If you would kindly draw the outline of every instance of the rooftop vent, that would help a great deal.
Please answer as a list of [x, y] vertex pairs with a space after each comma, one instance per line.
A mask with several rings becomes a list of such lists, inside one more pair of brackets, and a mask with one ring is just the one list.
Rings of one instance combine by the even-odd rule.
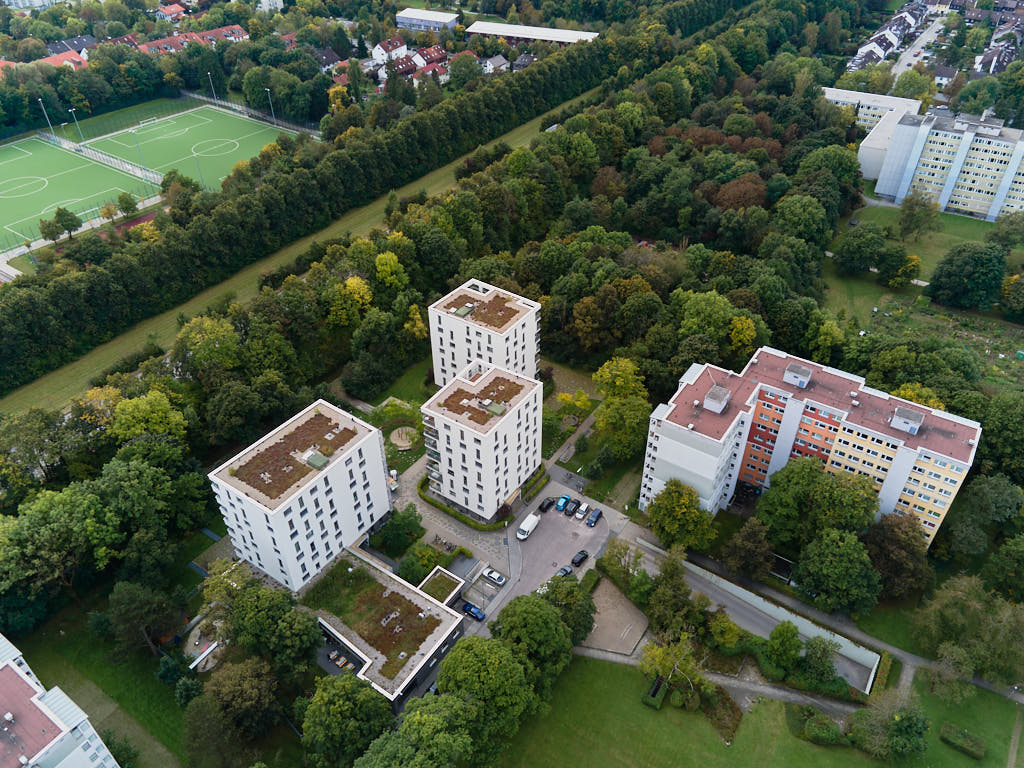
[[726, 407], [730, 397], [730, 391], [724, 387], [717, 385], [713, 385], [708, 391], [704, 399], [704, 407], [711, 412], [718, 414], [722, 413]]
[[315, 469], [320, 470], [327, 466], [329, 459], [318, 451], [313, 451], [306, 457], [306, 463]]
[[850, 391], [848, 394], [850, 398], [856, 398], [858, 395], [857, 391]]
[[903, 406], [897, 406], [890, 420], [890, 425], [895, 429], [907, 432], [913, 435], [917, 434], [923, 421], [924, 415], [925, 414]]
[[812, 368], [798, 363], [790, 363], [786, 368], [784, 374], [784, 381], [801, 389], [806, 387], [810, 381], [812, 374]]
[[10, 712], [6, 712], [3, 717], [4, 721], [9, 724], [14, 722], [14, 715]]
[[855, 399], [851, 401], [851, 405], [854, 407], [858, 407], [860, 405], [860, 401]]
[[700, 407], [700, 400], [696, 399], [694, 400], [693, 401], [693, 406], [696, 410]]

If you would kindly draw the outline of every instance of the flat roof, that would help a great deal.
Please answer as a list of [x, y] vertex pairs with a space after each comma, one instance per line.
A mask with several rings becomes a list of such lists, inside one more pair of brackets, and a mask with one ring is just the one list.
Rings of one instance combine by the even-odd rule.
[[[354, 548], [340, 553], [332, 567], [322, 572], [327, 573], [334, 568], [353, 566], [361, 568], [370, 574], [383, 589], [383, 595], [399, 595], [409, 606], [407, 610], [395, 609], [399, 614], [388, 621], [388, 625], [400, 627], [399, 622], [410, 622], [436, 620], [437, 624], [414, 652], [409, 654], [400, 670], [391, 678], [381, 672], [387, 660], [386, 654], [376, 648], [365, 638], [335, 615], [324, 610], [314, 611], [321, 622], [366, 660], [356, 676], [366, 680], [390, 700], [397, 698], [422, 667], [461, 622], [462, 615], [382, 568], [368, 556]], [[317, 581], [313, 581], [302, 590], [304, 595]]]
[[500, 333], [504, 333], [531, 312], [539, 310], [538, 303], [478, 280], [470, 280], [433, 304], [430, 309], [445, 314], [461, 318], [468, 323]]
[[320, 473], [347, 454], [352, 447], [375, 428], [323, 400], [318, 400], [216, 469], [210, 477], [237, 490], [273, 512], [298, 489], [312, 483]]
[[827, 100], [838, 100], [886, 108], [892, 110], [908, 112], [915, 114], [919, 111], [921, 104], [920, 100], [842, 89], [823, 87], [822, 92]]
[[24, 756], [29, 761], [45, 748], [65, 730], [62, 724], [43, 709], [36, 698], [43, 692], [30, 682], [25, 674], [18, 670], [11, 661], [0, 666], [0, 715], [10, 713], [13, 717], [13, 722], [0, 721], [0, 768], [22, 768], [20, 757]]
[[541, 385], [535, 380], [526, 378], [501, 368], [476, 362], [470, 365], [424, 404], [422, 411], [445, 417], [479, 433], [486, 433], [536, 388]]
[[[676, 425], [687, 427], [692, 423], [694, 431], [719, 441], [742, 412], [751, 411], [756, 391], [766, 387], [844, 414], [851, 426], [860, 426], [910, 448], [931, 451], [968, 464], [973, 461], [981, 429], [977, 422], [909, 401], [867, 387], [861, 377], [815, 363], [764, 346], [755, 353], [740, 374], [707, 364], [694, 376], [684, 382], [671, 399], [667, 419]], [[898, 407], [925, 413], [921, 427], [915, 436], [894, 427], [888, 422]], [[715, 413], [705, 408], [693, 406], [693, 401], [703, 402], [705, 396], [714, 386], [722, 386], [731, 391], [729, 403], [721, 413]], [[811, 369], [811, 379], [805, 389], [784, 381], [785, 369], [794, 362]]]
[[533, 39], [564, 43], [572, 43], [591, 40], [597, 37], [599, 33], [565, 29], [559, 29], [481, 21], [476, 21], [466, 29], [466, 34], [480, 34], [523, 39]]
[[444, 23], [449, 23], [457, 19], [458, 15], [454, 13], [450, 13], [420, 9], [410, 7], [399, 11], [396, 15], [396, 19], [406, 18], [419, 20], [434, 21]]

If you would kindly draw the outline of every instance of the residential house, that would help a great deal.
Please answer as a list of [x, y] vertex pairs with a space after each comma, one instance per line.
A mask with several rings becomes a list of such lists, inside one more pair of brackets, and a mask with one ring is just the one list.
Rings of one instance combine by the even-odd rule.
[[428, 79], [432, 79], [436, 73], [438, 84], [442, 86], [448, 82], [450, 78], [447, 68], [443, 65], [438, 63], [431, 63], [419, 69], [413, 76], [416, 81], [421, 85], [425, 83]]
[[417, 67], [411, 56], [403, 56], [395, 59], [389, 64], [382, 65], [377, 71], [377, 76], [380, 83], [385, 83], [389, 76], [389, 69], [393, 71], [395, 75], [408, 78], [416, 72]]
[[298, 44], [296, 40], [297, 32], [290, 32], [292, 33], [287, 33], [280, 36], [285, 45], [285, 50], [292, 50], [296, 48]]
[[65, 51], [65, 52], [43, 58], [32, 63], [39, 64], [48, 64], [55, 67], [62, 66], [66, 66], [74, 70], [78, 70], [85, 69], [88, 65], [86, 59], [75, 51]]
[[408, 49], [406, 44], [401, 38], [393, 37], [378, 43], [372, 48], [371, 55], [373, 59], [379, 64], [383, 64], [389, 60], [393, 60], [408, 55]]
[[412, 58], [416, 65], [420, 68], [433, 64], [443, 64], [447, 59], [448, 53], [439, 45], [435, 45], [426, 48], [422, 48], [412, 54]]
[[77, 53], [87, 60], [88, 58], [86, 51], [99, 46], [99, 42], [93, 35], [83, 35], [70, 38], [64, 40], [48, 43], [46, 47], [50, 55], [55, 55], [69, 51], [73, 51]]
[[957, 68], [942, 65], [938, 65], [934, 68], [933, 77], [935, 84], [939, 89], [943, 89], [955, 78], [959, 71]]
[[332, 49], [326, 48], [317, 48], [312, 50], [312, 55], [317, 61], [321, 71], [325, 73], [330, 73], [337, 66], [342, 63], [341, 59]]
[[157, 19], [175, 22], [179, 21], [186, 11], [184, 7], [176, 3], [173, 4], [160, 6], [159, 5], [155, 13]]
[[974, 71], [985, 74], [997, 74], [1004, 71], [1010, 63], [1017, 59], [1018, 46], [1010, 40], [989, 48], [975, 58]]
[[137, 49], [150, 55], [164, 55], [181, 51], [191, 44], [206, 45], [205, 41], [198, 34], [190, 32], [185, 32], [172, 36], [138, 44]]
[[484, 74], [492, 74], [507, 71], [509, 67], [509, 61], [503, 56], [499, 54], [498, 55], [482, 60], [481, 64]]
[[526, 68], [537, 61], [537, 57], [533, 54], [529, 53], [521, 53], [515, 60], [512, 65], [513, 71], [519, 71]]
[[135, 34], [128, 34], [123, 36], [113, 38], [103, 41], [103, 44], [120, 45], [118, 44], [126, 45], [133, 48], [137, 47], [137, 39]]
[[283, 0], [258, 0], [257, 9], [259, 12], [271, 14], [281, 11], [283, 8]]
[[249, 36], [245, 29], [239, 25], [235, 24], [196, 33], [203, 42], [211, 46], [215, 45], [218, 41], [222, 41], [236, 42], [249, 39]]

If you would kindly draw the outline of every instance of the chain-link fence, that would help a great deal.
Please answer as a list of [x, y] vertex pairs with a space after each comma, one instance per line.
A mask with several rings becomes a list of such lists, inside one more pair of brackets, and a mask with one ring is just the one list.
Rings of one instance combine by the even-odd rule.
[[210, 104], [236, 113], [246, 117], [278, 127], [294, 133], [306, 133], [311, 135], [319, 140], [321, 136], [318, 124], [307, 122], [296, 122], [282, 119], [274, 115], [270, 115], [245, 105], [217, 98], [217, 99], [198, 93], [183, 91], [184, 95], [190, 99], [200, 100], [204, 103]]

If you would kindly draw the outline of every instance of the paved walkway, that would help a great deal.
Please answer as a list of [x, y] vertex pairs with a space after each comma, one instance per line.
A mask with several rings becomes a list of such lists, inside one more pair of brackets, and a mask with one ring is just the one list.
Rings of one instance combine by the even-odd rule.
[[[770, 684], [747, 680], [711, 671], [704, 671], [704, 677], [725, 688], [741, 707], [746, 703], [745, 710], [759, 697], [769, 698], [781, 701], [815, 706], [833, 717], [845, 717], [860, 709], [858, 705], [842, 702], [825, 697], [817, 696]], [[634, 653], [629, 656], [591, 648], [579, 647], [573, 648], [576, 655], [617, 663], [638, 666], [643, 643]]]

